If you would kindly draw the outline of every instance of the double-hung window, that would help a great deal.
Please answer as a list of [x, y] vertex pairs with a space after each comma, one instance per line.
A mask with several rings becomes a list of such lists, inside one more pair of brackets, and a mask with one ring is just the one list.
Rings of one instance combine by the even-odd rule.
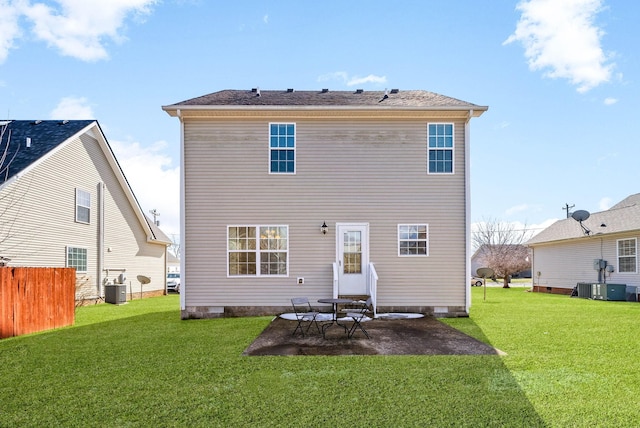
[[398, 256], [429, 256], [428, 224], [400, 224], [398, 227]]
[[270, 166], [270, 173], [277, 174], [295, 174], [295, 149], [296, 145], [295, 124], [291, 123], [270, 123], [269, 128]]
[[228, 276], [288, 276], [288, 226], [279, 225], [271, 226], [228, 226]]
[[66, 267], [76, 268], [76, 272], [87, 272], [87, 250], [86, 248], [67, 246], [66, 249]]
[[75, 213], [75, 221], [82, 223], [90, 223], [90, 217], [91, 195], [89, 192], [80, 189], [76, 189], [75, 206], [76, 206]]
[[452, 174], [454, 171], [454, 125], [451, 123], [428, 123], [428, 173], [433, 174], [437, 173]]
[[637, 238], [631, 238], [629, 239], [623, 239], [617, 240], [618, 271], [621, 273], [637, 273]]

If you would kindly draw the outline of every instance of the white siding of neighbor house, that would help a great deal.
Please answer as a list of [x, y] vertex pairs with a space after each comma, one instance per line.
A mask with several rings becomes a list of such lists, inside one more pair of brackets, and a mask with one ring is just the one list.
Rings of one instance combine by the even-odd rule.
[[[184, 217], [185, 226], [183, 283], [187, 286], [185, 307], [264, 306], [287, 306], [293, 296], [306, 295], [313, 301], [332, 295], [332, 265], [336, 257], [336, 222], [369, 222], [370, 240], [370, 259], [379, 274], [377, 306], [391, 307], [412, 306], [464, 307], [466, 294], [465, 177], [465, 122], [461, 120], [365, 121], [277, 120], [225, 121], [184, 119], [185, 208]], [[285, 278], [227, 277], [227, 225], [289, 225], [289, 276]], [[427, 174], [427, 126], [428, 122], [455, 123], [454, 174]], [[295, 175], [269, 174], [269, 122], [296, 123], [296, 171]], [[429, 224], [429, 257], [398, 257], [397, 224]], [[327, 235], [321, 235], [320, 226], [324, 221], [330, 227]], [[296, 277], [304, 277], [304, 285], [297, 285]]]
[[[165, 245], [147, 242], [147, 236], [97, 141], [89, 135], [85, 134], [66, 144], [15, 182], [6, 187], [0, 194], [0, 209], [2, 213], [0, 231], [0, 255], [11, 258], [10, 266], [44, 266], [53, 267], [66, 266], [66, 246], [87, 248], [88, 261], [87, 272], [77, 272], [77, 280], [80, 287], [77, 298], [96, 296], [98, 283], [106, 275], [98, 270], [99, 186], [104, 183], [105, 207], [104, 268], [126, 268], [128, 294], [130, 284], [136, 293], [141, 291], [135, 275], [142, 274], [152, 277], [152, 282], [145, 287], [144, 291], [163, 290], [165, 278]], [[90, 224], [75, 222], [75, 188], [83, 189], [91, 194]], [[108, 279], [112, 280], [121, 272], [111, 272]]]
[[606, 283], [624, 284], [632, 286], [640, 286], [640, 273], [618, 273], [617, 248], [617, 239], [640, 238], [638, 234], [631, 233], [604, 237], [597, 235], [576, 240], [535, 245], [533, 249], [533, 257], [532, 272], [534, 285], [539, 285], [543, 287], [564, 288], [572, 289], [579, 282], [598, 282], [598, 271], [594, 269], [593, 264], [595, 259], [603, 259], [615, 267], [615, 272], [606, 275]]

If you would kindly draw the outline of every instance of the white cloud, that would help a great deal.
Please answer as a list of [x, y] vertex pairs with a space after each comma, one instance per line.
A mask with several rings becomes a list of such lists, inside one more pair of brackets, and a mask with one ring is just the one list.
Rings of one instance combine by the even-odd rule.
[[618, 152], [607, 152], [597, 158], [597, 165], [599, 166], [607, 162], [615, 162], [615, 160], [618, 156]]
[[73, 119], [81, 120], [94, 119], [95, 117], [94, 113], [86, 98], [82, 97], [64, 97], [58, 104], [50, 114], [50, 119], [75, 120]]
[[[14, 1], [14, 12], [23, 15], [33, 24], [33, 32], [36, 38], [46, 42], [51, 46], [59, 50], [62, 55], [69, 56], [85, 61], [94, 61], [104, 59], [108, 57], [105, 44], [108, 40], [120, 42], [124, 39], [120, 32], [127, 17], [132, 15], [139, 16], [149, 13], [151, 5], [155, 4], [157, 0], [120, 0], [98, 1], [74, 0], [57, 0], [55, 6], [41, 2], [30, 4], [25, 0]], [[2, 58], [3, 46], [17, 36], [17, 33], [4, 30], [4, 23], [0, 22], [0, 58]], [[18, 15], [14, 15], [11, 22], [17, 22]], [[5, 57], [8, 48], [4, 47]]]
[[270, 23], [269, 22], [269, 15], [267, 14], [263, 16], [263, 22], [266, 24]]
[[545, 70], [544, 77], [568, 79], [572, 84], [577, 86], [577, 91], [583, 93], [603, 83], [610, 81], [614, 64], [609, 62], [601, 47], [600, 40], [604, 32], [593, 23], [597, 15], [603, 9], [602, 0], [531, 0], [519, 2], [517, 8], [522, 14], [514, 32], [503, 44], [508, 44], [518, 40], [525, 48], [525, 55], [531, 70]]
[[616, 104], [618, 101], [618, 99], [610, 97], [606, 97], [604, 101], [604, 104], [608, 106], [611, 105]]
[[20, 36], [21, 32], [19, 25], [20, 7], [20, 2], [8, 0], [0, 0], [0, 64], [2, 64], [6, 59], [11, 49], [14, 48], [14, 40]]
[[77, 119], [81, 120], [90, 119], [95, 119], [95, 116], [91, 107], [87, 99], [83, 97], [66, 97], [61, 99], [57, 106], [50, 112], [51, 119], [66, 119], [70, 120]]
[[526, 211], [530, 209], [530, 206], [527, 204], [521, 204], [507, 209], [505, 213], [508, 215], [512, 215], [517, 213]]
[[386, 76], [378, 76], [371, 74], [364, 77], [354, 76], [350, 76], [347, 72], [341, 71], [325, 74], [318, 77], [318, 82], [337, 80], [348, 86], [352, 86], [369, 83], [378, 84], [383, 84], [387, 82]]
[[602, 212], [603, 211], [610, 209], [612, 205], [612, 199], [608, 197], [603, 197], [599, 202], [599, 208]]
[[387, 82], [386, 76], [378, 76], [370, 74], [368, 76], [362, 77], [355, 76], [350, 79], [347, 83], [348, 86], [352, 86], [369, 83], [379, 84], [383, 84]]
[[179, 167], [172, 166], [172, 159], [164, 153], [168, 143], [159, 141], [149, 147], [144, 147], [138, 142], [108, 141], [119, 162], [133, 191], [145, 214], [152, 218], [148, 211], [155, 209], [161, 214], [158, 218], [161, 228], [170, 238], [180, 233], [180, 205], [179, 186], [180, 178]]

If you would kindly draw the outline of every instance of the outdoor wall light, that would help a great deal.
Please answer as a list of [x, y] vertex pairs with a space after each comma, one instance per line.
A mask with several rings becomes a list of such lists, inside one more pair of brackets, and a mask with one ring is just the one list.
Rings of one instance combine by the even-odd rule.
[[326, 222], [323, 221], [323, 223], [321, 227], [321, 230], [322, 234], [326, 235], [326, 234], [328, 230], [328, 225], [327, 227]]

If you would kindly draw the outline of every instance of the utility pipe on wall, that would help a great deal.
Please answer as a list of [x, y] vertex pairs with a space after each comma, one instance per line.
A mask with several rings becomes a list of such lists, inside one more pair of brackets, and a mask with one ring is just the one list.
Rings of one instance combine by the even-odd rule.
[[99, 297], [104, 297], [104, 291], [102, 287], [104, 264], [104, 236], [105, 232], [104, 221], [104, 199], [105, 201], [104, 192], [105, 186], [101, 181], [97, 186], [98, 202], [97, 200], [98, 210], [98, 239], [97, 248], [97, 265], [98, 274], [96, 279], [97, 293]]

